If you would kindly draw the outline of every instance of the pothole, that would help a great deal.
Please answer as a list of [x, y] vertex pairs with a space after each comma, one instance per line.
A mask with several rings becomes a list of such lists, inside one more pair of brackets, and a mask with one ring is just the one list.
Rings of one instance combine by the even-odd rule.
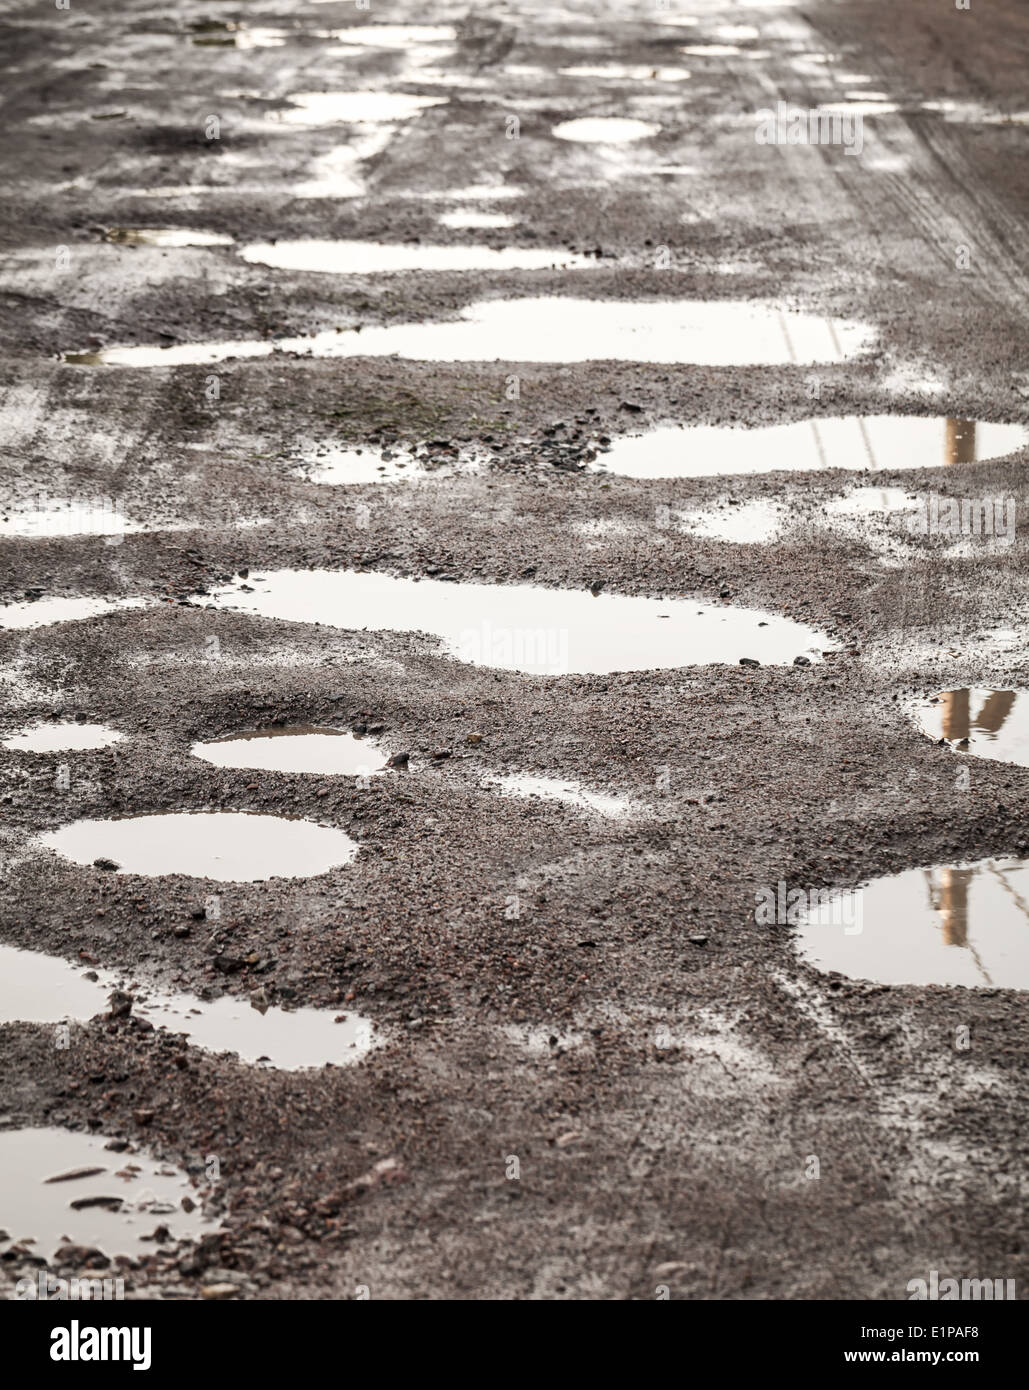
[[137, 523], [133, 523], [109, 504], [45, 498], [6, 505], [0, 515], [0, 537], [9, 536], [24, 539], [47, 538], [65, 536], [121, 536], [144, 529]]
[[254, 769], [279, 772], [326, 775], [368, 776], [380, 773], [387, 763], [387, 754], [363, 738], [342, 730], [312, 726], [284, 726], [264, 728], [230, 735], [212, 741], [195, 743], [191, 750], [192, 754], [218, 767]]
[[298, 818], [264, 814], [221, 812], [194, 812], [132, 816], [118, 819], [84, 819], [38, 836], [37, 843], [82, 866], [112, 867], [124, 873], [154, 876], [178, 874], [227, 882], [263, 881], [267, 879], [316, 876], [351, 862], [359, 846], [342, 831]]
[[123, 733], [98, 724], [70, 722], [39, 722], [3, 740], [2, 746], [8, 750], [38, 753], [47, 753], [59, 751], [79, 751], [105, 749], [124, 739]]
[[[168, 994], [132, 984], [132, 1012], [159, 1028], [187, 1036], [193, 1046], [215, 1053], [235, 1053], [244, 1063], [264, 1063], [281, 1070], [353, 1064], [382, 1042], [369, 1019], [354, 1013], [312, 1008], [287, 1009], [269, 1004], [257, 990], [257, 997], [224, 996], [211, 1002], [188, 994]], [[82, 1022], [109, 1011], [111, 992], [122, 989], [122, 978], [113, 972], [73, 966], [62, 958], [0, 945], [0, 1024], [17, 1022], [47, 1024]]]
[[[605, 301], [557, 297], [477, 301], [463, 309], [457, 319], [325, 332], [291, 339], [109, 348], [64, 356], [69, 364], [144, 367], [198, 364], [233, 358], [266, 356], [277, 350], [312, 357], [396, 356], [421, 361], [515, 361], [578, 362], [603, 360], [712, 365], [791, 365], [842, 361], [866, 351], [876, 340], [873, 328], [854, 322], [783, 310], [774, 305], [731, 300]], [[658, 444], [659, 457], [672, 472], [641, 473], [637, 476], [693, 476], [674, 461], [676, 446], [691, 443], [685, 430], [666, 430]], [[735, 447], [747, 449], [747, 466], [736, 471], [753, 471], [754, 439], [761, 431], [719, 430], [714, 459]], [[653, 444], [624, 439], [616, 446], [623, 453], [605, 456], [614, 472], [633, 449], [646, 452]], [[791, 457], [790, 445], [781, 447], [779, 456]], [[707, 462], [703, 472], [725, 471]], [[784, 465], [767, 463], [757, 472]]]
[[[155, 1251], [151, 1238], [156, 1228], [164, 1227], [172, 1239], [196, 1238], [215, 1225], [204, 1219], [196, 1192], [185, 1171], [120, 1141], [54, 1128], [26, 1128], [0, 1132], [0, 1169], [5, 1177], [0, 1192], [0, 1224], [11, 1236], [6, 1248], [25, 1246], [30, 1254], [50, 1261], [59, 1248], [69, 1244], [98, 1249], [110, 1257]], [[111, 1141], [119, 1144], [117, 1153], [106, 1147]]]
[[149, 607], [148, 601], [142, 598], [105, 599], [101, 598], [59, 598], [11, 603], [0, 607], [0, 629], [23, 630], [65, 622], [86, 620], [120, 611]]
[[880, 879], [848, 893], [828, 895], [825, 903], [798, 916], [796, 944], [801, 956], [819, 969], [891, 985], [937, 985], [1029, 989], [1029, 861], [1010, 857], [914, 869]]
[[594, 259], [559, 249], [507, 248], [497, 250], [479, 245], [388, 244], [375, 242], [315, 240], [291, 241], [283, 240], [272, 243], [255, 243], [242, 248], [240, 255], [247, 262], [283, 269], [341, 274], [376, 274], [420, 271], [444, 273], [449, 272], [559, 269], [590, 269], [600, 264]]
[[728, 606], [714, 606], [687, 599], [657, 599], [520, 585], [487, 585], [401, 578], [375, 572], [283, 570], [226, 585], [209, 596], [214, 607], [236, 609], [279, 620], [322, 623], [347, 630], [387, 630], [430, 634], [440, 639], [447, 654], [469, 663], [539, 675], [661, 669], [747, 660], [767, 664], [788, 664], [801, 655], [814, 662], [835, 643], [814, 629], [772, 613]]
[[933, 699], [916, 707], [915, 716], [921, 731], [935, 740], [944, 739], [959, 751], [989, 759], [1009, 762], [1022, 766], [1029, 766], [1029, 691], [1015, 689], [999, 690], [988, 688], [959, 688], [942, 691]]
[[958, 419], [890, 415], [869, 417], [823, 417], [767, 427], [711, 426], [663, 427], [647, 434], [616, 439], [610, 450], [598, 456], [596, 470], [639, 479], [661, 479], [824, 469], [871, 470], [913, 469], [982, 461], [1006, 455], [1029, 444], [1029, 429], [1020, 424], [981, 423]]
[[468, 456], [428, 469], [422, 460], [404, 449], [343, 448], [331, 447], [305, 457], [296, 474], [311, 483], [336, 486], [361, 485], [385, 482], [422, 480], [447, 477], [456, 471], [471, 472], [478, 468], [478, 460]]

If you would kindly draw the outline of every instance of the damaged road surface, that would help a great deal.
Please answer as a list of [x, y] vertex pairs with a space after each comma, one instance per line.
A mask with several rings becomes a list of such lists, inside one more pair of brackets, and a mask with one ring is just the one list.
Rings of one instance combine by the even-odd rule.
[[1019, 698], [1029, 683], [1026, 67], [1029, 15], [1013, 0], [963, 12], [931, 0], [539, 6], [268, 0], [263, 5], [33, 2], [0, 9], [7, 177], [0, 240], [0, 1163], [0, 1294], [39, 1274], [118, 1276], [130, 1297], [182, 1299], [901, 1299], [918, 1279], [1025, 1280], [1029, 791]]

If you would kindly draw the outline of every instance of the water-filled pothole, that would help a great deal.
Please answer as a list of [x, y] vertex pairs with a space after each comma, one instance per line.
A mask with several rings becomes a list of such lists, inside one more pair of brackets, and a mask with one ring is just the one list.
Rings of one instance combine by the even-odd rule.
[[122, 740], [124, 734], [99, 724], [67, 722], [39, 722], [3, 740], [2, 746], [6, 749], [36, 753], [47, 753], [59, 751], [78, 751], [104, 749]]
[[683, 530], [705, 538], [739, 544], [771, 543], [778, 538], [787, 516], [787, 508], [783, 505], [763, 498], [737, 503], [725, 502], [702, 511], [679, 514], [677, 520]]
[[583, 810], [595, 812], [607, 818], [622, 819], [632, 813], [633, 803], [622, 797], [593, 791], [574, 781], [523, 774], [500, 775], [486, 778], [485, 785], [497, 788], [502, 794], [519, 797], [561, 801]]
[[246, 262], [291, 270], [360, 275], [422, 271], [443, 273], [448, 272], [558, 269], [587, 269], [599, 265], [597, 260], [564, 250], [514, 247], [495, 249], [480, 245], [385, 244], [367, 241], [283, 240], [273, 243], [255, 243], [242, 248], [240, 255]]
[[0, 629], [23, 630], [64, 622], [81, 621], [129, 609], [140, 609], [148, 606], [148, 601], [141, 598], [108, 599], [100, 598], [58, 598], [12, 603], [0, 607]]
[[864, 887], [831, 897], [825, 905], [799, 918], [797, 944], [801, 955], [819, 969], [886, 984], [988, 986], [1012, 989], [1029, 989], [1029, 861], [1010, 858], [914, 869], [877, 880]]
[[106, 502], [74, 501], [47, 497], [14, 504], [4, 508], [0, 518], [0, 535], [28, 539], [92, 535], [108, 537], [119, 537], [145, 529], [139, 523], [133, 522]]
[[910, 469], [981, 461], [1005, 455], [1029, 443], [1029, 429], [1020, 424], [994, 424], [955, 419], [908, 416], [849, 417], [809, 419], [775, 426], [754, 428], [702, 426], [660, 428], [644, 435], [623, 437], [595, 461], [597, 470], [640, 479], [660, 479], [823, 469], [874, 470]]
[[284, 726], [264, 728], [230, 735], [216, 740], [194, 744], [190, 752], [217, 767], [328, 775], [368, 776], [381, 772], [387, 762], [387, 754], [363, 738], [342, 730], [312, 726]]
[[[235, 1053], [245, 1063], [267, 1062], [272, 1068], [287, 1070], [334, 1065], [351, 1065], [381, 1042], [370, 1020], [354, 1013], [312, 1008], [285, 1009], [258, 999], [226, 995], [210, 1002], [188, 994], [169, 994], [133, 984], [129, 992], [133, 995], [132, 1012], [157, 1027], [188, 1036], [191, 1044], [206, 1051]], [[0, 945], [0, 1023], [22, 1022], [43, 1024], [86, 1021], [109, 1010], [111, 991], [124, 988], [122, 979], [112, 971], [76, 967], [61, 958]]]
[[135, 816], [116, 819], [83, 819], [39, 836], [37, 843], [80, 865], [115, 866], [120, 872], [152, 876], [177, 874], [228, 882], [261, 881], [272, 878], [311, 877], [350, 863], [359, 846], [342, 831], [297, 818], [262, 814], [223, 812], [194, 812]]
[[139, 245], [163, 248], [205, 247], [231, 245], [233, 238], [225, 234], [184, 228], [158, 228], [112, 227], [105, 232], [105, 239], [110, 242], [127, 245]]
[[593, 65], [577, 65], [560, 69], [560, 75], [569, 77], [593, 80], [600, 80], [644, 82], [676, 82], [687, 80], [691, 75], [689, 70], [680, 67], [658, 66], [639, 64], [608, 63]]
[[[579, 362], [604, 360], [711, 365], [798, 365], [842, 361], [866, 350], [875, 342], [874, 329], [860, 323], [783, 310], [772, 304], [726, 300], [628, 301], [552, 297], [478, 301], [466, 306], [454, 320], [365, 327], [269, 341], [191, 343], [165, 347], [117, 347], [66, 355], [64, 360], [72, 365], [169, 366], [214, 362], [235, 357], [264, 357], [276, 350], [317, 357], [396, 356], [423, 361], [506, 361]], [[686, 443], [685, 431], [672, 430], [659, 449], [662, 462], [675, 458], [676, 444]], [[725, 435], [756, 436], [760, 431], [719, 430], [715, 459], [735, 443]], [[637, 476], [690, 476], [675, 463], [671, 473], [642, 473]], [[625, 439], [616, 448], [650, 448]], [[792, 457], [793, 449], [780, 447], [780, 456]], [[706, 463], [702, 472], [723, 471]], [[747, 466], [736, 471], [764, 471]]]
[[660, 127], [652, 123], [628, 118], [609, 117], [605, 118], [579, 118], [560, 123], [553, 128], [553, 135], [560, 139], [574, 142], [616, 144], [633, 142], [652, 137], [659, 133]]
[[110, 1257], [154, 1252], [155, 1246], [148, 1239], [158, 1227], [165, 1227], [173, 1239], [196, 1238], [215, 1226], [204, 1218], [195, 1189], [184, 1171], [125, 1144], [112, 1152], [105, 1137], [51, 1128], [34, 1128], [0, 1131], [0, 1224], [11, 1236], [10, 1244], [25, 1243], [32, 1254], [49, 1261], [60, 1247], [70, 1244], [99, 1249]]
[[813, 661], [835, 644], [821, 632], [786, 618], [758, 610], [712, 605], [685, 598], [657, 599], [520, 585], [490, 585], [398, 578], [377, 572], [285, 570], [233, 582], [210, 595], [212, 604], [288, 621], [317, 622], [348, 630], [385, 630], [428, 633], [439, 638], [448, 654], [464, 662], [539, 675], [556, 675], [672, 668], [752, 659], [763, 664], [789, 664], [802, 655]]
[[469, 209], [452, 211], [441, 215], [437, 220], [440, 226], [456, 230], [481, 230], [506, 229], [516, 226], [518, 219], [508, 214], [486, 212]]
[[291, 94], [288, 99], [293, 104], [286, 109], [270, 113], [272, 118], [290, 124], [325, 124], [341, 122], [358, 124], [401, 121], [411, 119], [425, 109], [446, 102], [447, 98], [435, 98], [403, 93], [388, 93], [369, 91], [348, 92], [311, 92]]
[[915, 717], [923, 733], [936, 740], [945, 739], [960, 751], [984, 758], [1029, 766], [1029, 691], [982, 688], [959, 688], [940, 692], [934, 699], [916, 708]]

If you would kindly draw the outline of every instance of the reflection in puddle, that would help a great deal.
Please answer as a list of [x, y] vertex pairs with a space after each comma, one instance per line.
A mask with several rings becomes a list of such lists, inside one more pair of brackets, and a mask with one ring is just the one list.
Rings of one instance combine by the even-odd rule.
[[560, 123], [551, 131], [555, 137], [568, 141], [592, 143], [628, 143], [651, 137], [659, 133], [660, 127], [652, 123], [626, 118], [580, 118]]
[[642, 81], [676, 82], [686, 80], [691, 76], [689, 70], [679, 67], [656, 67], [644, 64], [636, 65], [610, 63], [602, 65], [579, 65], [560, 69], [561, 75], [575, 78], [626, 81]]
[[997, 424], [914, 416], [827, 417], [758, 428], [701, 426], [661, 428], [645, 435], [617, 439], [610, 451], [597, 457], [596, 469], [641, 479], [653, 479], [837, 468], [855, 470], [909, 469], [981, 461], [1005, 455], [1029, 443], [1029, 430], [1018, 424]]
[[875, 881], [864, 888], [835, 896], [830, 904], [799, 925], [798, 946], [803, 957], [820, 969], [887, 984], [990, 986], [1013, 989], [1029, 989], [1029, 862], [1019, 859], [987, 859], [973, 863], [914, 869]]
[[0, 608], [0, 629], [22, 630], [64, 622], [85, 620], [123, 610], [148, 607], [147, 600], [140, 598], [127, 598], [115, 600], [95, 598], [53, 598], [27, 602], [11, 603]]
[[944, 691], [916, 710], [916, 719], [922, 731], [934, 740], [945, 739], [960, 750], [977, 756], [1029, 766], [1029, 690], [996, 690], [988, 688], [961, 688]]
[[29, 1241], [32, 1254], [49, 1261], [61, 1246], [71, 1243], [101, 1250], [109, 1256], [153, 1253], [155, 1246], [147, 1239], [159, 1225], [167, 1228], [173, 1239], [195, 1238], [214, 1227], [203, 1218], [195, 1189], [184, 1171], [132, 1148], [118, 1154], [107, 1149], [106, 1137], [49, 1128], [0, 1131], [0, 1171], [5, 1176], [0, 1193], [0, 1227], [9, 1232], [13, 1242]]
[[429, 107], [445, 103], [447, 98], [434, 98], [401, 93], [365, 92], [314, 92], [292, 94], [288, 99], [294, 104], [289, 108], [269, 114], [269, 118], [290, 124], [325, 124], [339, 122], [347, 122], [356, 124], [400, 121], [410, 119]]
[[115, 864], [120, 872], [153, 876], [178, 874], [229, 882], [256, 881], [279, 877], [310, 877], [349, 863], [357, 852], [357, 844], [344, 832], [301, 819], [266, 814], [199, 812], [145, 815], [115, 819], [81, 820], [39, 836], [37, 843], [80, 865], [92, 865], [99, 860]]
[[347, 630], [386, 630], [430, 634], [439, 638], [447, 655], [474, 664], [541, 675], [657, 669], [726, 662], [735, 665], [744, 656], [769, 664], [790, 663], [801, 653], [813, 658], [834, 645], [820, 632], [780, 616], [749, 609], [708, 605], [685, 599], [655, 599], [520, 585], [493, 585], [398, 578], [377, 572], [284, 570], [217, 589], [211, 597], [214, 606], [247, 611], [279, 620], [322, 623]]
[[440, 225], [452, 230], [477, 230], [506, 229], [516, 226], [518, 219], [508, 214], [482, 212], [473, 210], [459, 211], [444, 213], [437, 220]]
[[147, 228], [111, 227], [105, 234], [105, 240], [119, 244], [174, 248], [231, 245], [233, 240], [229, 235], [181, 228]]
[[598, 266], [597, 260], [559, 249], [506, 248], [499, 250], [480, 245], [438, 246], [419, 244], [387, 244], [359, 241], [285, 241], [244, 246], [240, 254], [245, 261], [283, 269], [348, 274], [377, 274], [419, 270], [436, 272], [494, 270], [582, 269]]
[[387, 764], [387, 755], [360, 737], [341, 730], [311, 726], [282, 726], [246, 732], [192, 745], [192, 754], [216, 766], [226, 768], [251, 768], [277, 772], [365, 776], [380, 772]]
[[[263, 1061], [278, 1069], [288, 1070], [332, 1064], [345, 1065], [358, 1061], [380, 1041], [368, 1019], [356, 1014], [309, 1008], [291, 1010], [253, 1003], [248, 998], [228, 995], [210, 1002], [188, 994], [168, 995], [132, 984], [132, 1012], [157, 1027], [188, 1036], [191, 1045], [207, 1051], [236, 1053], [244, 1063]], [[83, 1022], [109, 1011], [111, 991], [125, 988], [124, 979], [114, 972], [94, 969], [87, 972], [58, 957], [0, 945], [0, 1023], [38, 1023]]]
[[[370, 25], [344, 27], [331, 31], [332, 37], [347, 45], [368, 46], [403, 49], [411, 45], [426, 43], [456, 43], [457, 33], [451, 25]], [[324, 0], [314, 0], [316, 4]]]
[[119, 536], [144, 530], [142, 526], [129, 520], [104, 499], [96, 502], [64, 500], [45, 496], [4, 508], [0, 518], [0, 537], [7, 536], [28, 539], [68, 536]]
[[[552, 297], [473, 302], [455, 320], [325, 332], [311, 336], [262, 342], [188, 344], [165, 348], [125, 347], [67, 356], [65, 360], [76, 365], [169, 366], [269, 355], [274, 349], [319, 357], [399, 356], [420, 361], [518, 361], [575, 362], [605, 360], [712, 365], [783, 365], [841, 361], [865, 350], [875, 341], [874, 331], [866, 325], [782, 310], [772, 305], [735, 301], [600, 301]], [[745, 450], [748, 466], [735, 471], [770, 471], [749, 465], [755, 439], [779, 439], [773, 430], [671, 430], [657, 431], [662, 459], [681, 442], [692, 442], [699, 435], [722, 455], [729, 448]], [[792, 457], [805, 429], [810, 433], [812, 422], [775, 428], [798, 431], [782, 452]], [[649, 451], [654, 435], [619, 442], [617, 449]], [[638, 473], [629, 476], [688, 476], [674, 467], [672, 473]], [[1021, 427], [985, 426], [984, 430], [1018, 429], [1020, 441], [1026, 434]], [[696, 471], [723, 471], [709, 466]]]
[[331, 448], [309, 457], [296, 472], [310, 483], [330, 485], [359, 485], [429, 477], [429, 473], [412, 455], [398, 450], [390, 451], [390, 457], [386, 458], [381, 450], [372, 448], [354, 449]]
[[785, 506], [762, 499], [757, 499], [740, 504], [724, 503], [709, 510], [692, 514], [681, 514], [678, 519], [683, 529], [702, 537], [733, 543], [769, 543], [777, 539], [781, 531], [786, 514]]
[[632, 803], [624, 798], [592, 791], [573, 780], [564, 780], [525, 774], [514, 774], [486, 778], [485, 785], [498, 788], [503, 795], [561, 801], [585, 810], [594, 811], [605, 817], [616, 819], [625, 818], [633, 809]]
[[77, 751], [103, 749], [123, 740], [124, 735], [103, 725], [84, 723], [50, 723], [40, 722], [15, 735], [10, 736], [3, 740], [2, 746], [7, 749], [37, 753], [47, 753], [57, 751]]

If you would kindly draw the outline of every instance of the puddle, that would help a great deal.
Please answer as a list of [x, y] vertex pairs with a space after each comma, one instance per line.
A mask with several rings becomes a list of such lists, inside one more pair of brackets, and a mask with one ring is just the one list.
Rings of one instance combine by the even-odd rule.
[[105, 240], [119, 244], [172, 248], [232, 245], [233, 240], [230, 236], [216, 233], [179, 228], [146, 228], [112, 227], [105, 232]]
[[436, 475], [437, 469], [430, 474], [413, 455], [403, 451], [391, 450], [387, 459], [382, 451], [374, 448], [352, 449], [332, 448], [309, 457], [296, 471], [298, 476], [311, 483], [336, 486], [361, 485], [402, 480], [422, 479]]
[[916, 721], [922, 732], [935, 740], [945, 739], [960, 751], [989, 759], [1009, 762], [1022, 766], [1029, 766], [1029, 691], [982, 688], [960, 688], [941, 692], [935, 699], [918, 706], [915, 712]]
[[688, 79], [691, 75], [688, 70], [680, 67], [656, 67], [643, 64], [637, 65], [612, 63], [603, 65], [582, 65], [563, 68], [559, 70], [561, 75], [576, 78], [621, 81], [641, 81], [676, 82]]
[[444, 199], [449, 201], [468, 202], [506, 200], [522, 198], [526, 191], [520, 186], [505, 184], [490, 184], [482, 183], [458, 189], [414, 193], [407, 195], [430, 199]]
[[[289, 1070], [333, 1064], [346, 1065], [358, 1060], [381, 1042], [368, 1018], [334, 1009], [286, 1009], [253, 1003], [246, 997], [227, 995], [210, 1002], [191, 995], [168, 995], [132, 984], [133, 1013], [172, 1033], [188, 1035], [191, 1044], [206, 1051], [236, 1053], [244, 1063], [266, 1062], [276, 1069]], [[86, 967], [41, 953], [0, 945], [0, 1023], [21, 1022], [45, 1024], [86, 1021], [110, 1009], [110, 992], [125, 987], [125, 977], [107, 970], [89, 970], [94, 979], [86, 978]]]
[[499, 250], [480, 245], [438, 246], [419, 244], [384, 244], [372, 242], [307, 240], [252, 244], [243, 248], [240, 254], [245, 261], [285, 269], [343, 274], [374, 274], [419, 271], [463, 271], [569, 269], [593, 268], [600, 264], [597, 260], [559, 249], [506, 248]]
[[845, 518], [865, 518], [884, 514], [889, 516], [910, 511], [917, 505], [917, 499], [902, 488], [869, 488], [855, 488], [843, 496], [826, 501], [824, 510], [829, 516]]
[[873, 470], [911, 469], [980, 461], [1003, 456], [1029, 443], [1029, 430], [1024, 425], [983, 423], [954, 419], [913, 416], [828, 417], [757, 428], [703, 426], [661, 428], [644, 435], [621, 438], [596, 461], [595, 469], [640, 479], [657, 479], [824, 469]]
[[192, 745], [191, 754], [221, 768], [251, 768], [277, 772], [334, 775], [367, 776], [380, 772], [386, 766], [388, 755], [362, 738], [341, 730], [311, 726], [287, 726], [259, 729]]
[[40, 722], [4, 740], [2, 746], [7, 749], [37, 753], [47, 753], [57, 751], [72, 751], [93, 750], [106, 748], [122, 740], [124, 735], [103, 725], [86, 723], [52, 723]]
[[[427, 43], [454, 43], [457, 39], [457, 32], [452, 26], [438, 25], [371, 25], [345, 27], [331, 31], [332, 37], [349, 46], [365, 46], [403, 49], [411, 45]], [[324, 3], [326, 0], [314, 0], [314, 3]]]
[[446, 103], [447, 98], [435, 98], [410, 94], [364, 91], [360, 92], [314, 92], [293, 94], [288, 98], [293, 104], [290, 108], [269, 114], [269, 118], [290, 124], [324, 124], [343, 122], [358, 124], [401, 121], [411, 119], [426, 108]]
[[783, 505], [762, 499], [736, 504], [725, 502], [706, 511], [690, 514], [680, 514], [678, 519], [683, 530], [702, 537], [732, 543], [748, 544], [774, 542], [780, 535], [787, 511]]
[[462, 230], [508, 229], [517, 225], [518, 219], [508, 214], [494, 213], [469, 210], [448, 212], [438, 218], [438, 224], [449, 229]]
[[798, 654], [813, 660], [836, 644], [813, 629], [780, 616], [744, 608], [706, 605], [690, 599], [657, 599], [520, 585], [469, 584], [395, 577], [375, 572], [285, 570], [222, 587], [210, 596], [213, 605], [286, 621], [324, 623], [341, 629], [426, 633], [439, 638], [446, 654], [469, 663], [539, 675], [661, 669], [726, 662], [735, 665], [744, 657], [772, 664], [791, 663]]
[[632, 142], [652, 137], [659, 133], [660, 126], [638, 119], [612, 118], [580, 118], [560, 123], [552, 129], [552, 134], [559, 139], [576, 142], [617, 144]]
[[537, 798], [564, 802], [583, 810], [594, 811], [607, 818], [623, 819], [633, 811], [633, 804], [624, 798], [591, 791], [575, 781], [542, 777], [525, 774], [488, 777], [484, 785], [498, 788], [502, 794], [527, 798]]
[[159, 1225], [167, 1228], [173, 1239], [194, 1238], [215, 1227], [201, 1216], [198, 1194], [184, 1171], [133, 1148], [117, 1153], [107, 1149], [108, 1138], [47, 1127], [0, 1131], [0, 1171], [4, 1176], [0, 1197], [0, 1227], [9, 1232], [13, 1242], [31, 1241], [31, 1253], [49, 1261], [61, 1246], [71, 1243], [102, 1250], [107, 1256], [153, 1254], [159, 1247], [146, 1239]]
[[178, 874], [227, 882], [262, 881], [270, 878], [311, 877], [351, 862], [359, 846], [342, 831], [301, 819], [267, 814], [198, 812], [146, 815], [113, 819], [81, 820], [38, 836], [37, 843], [80, 865], [90, 866], [98, 859], [117, 864], [119, 872], [152, 876]]
[[581, 1032], [553, 1029], [538, 1025], [513, 1024], [502, 1027], [502, 1034], [508, 1041], [524, 1049], [534, 1057], [555, 1056], [564, 1051], [581, 1047], [586, 1040]]
[[147, 600], [140, 598], [127, 598], [116, 600], [93, 598], [53, 598], [29, 602], [10, 603], [0, 608], [0, 629], [23, 630], [64, 622], [85, 620], [119, 611], [149, 607]]
[[15, 537], [21, 539], [51, 538], [65, 536], [120, 536], [144, 530], [139, 524], [131, 522], [108, 502], [74, 501], [44, 497], [6, 507], [0, 515], [0, 537]]
[[1029, 989], [1029, 861], [1018, 859], [987, 859], [972, 863], [919, 868], [877, 880], [863, 888], [836, 896], [828, 906], [799, 924], [797, 944], [802, 956], [820, 969], [887, 984], [989, 986], [1011, 989]]
[[122, 366], [142, 368], [201, 364], [235, 358], [256, 358], [270, 355], [276, 346], [272, 341], [245, 341], [213, 344], [195, 343], [157, 347], [148, 346], [107, 348], [89, 352], [64, 354], [66, 364], [77, 366]]

